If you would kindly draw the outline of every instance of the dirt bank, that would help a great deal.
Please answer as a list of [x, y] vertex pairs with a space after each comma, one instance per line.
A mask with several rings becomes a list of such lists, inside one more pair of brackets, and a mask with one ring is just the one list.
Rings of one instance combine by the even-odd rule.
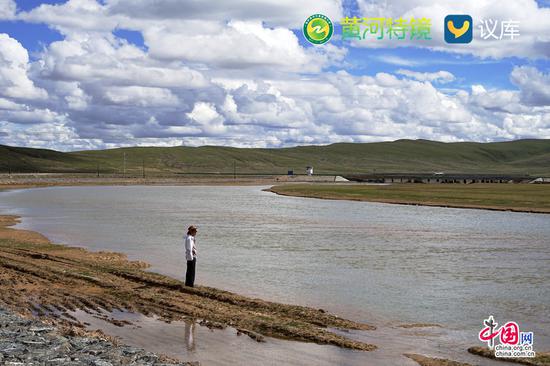
[[358, 323], [337, 317], [319, 309], [282, 304], [249, 298], [232, 293], [208, 287], [187, 288], [177, 279], [145, 271], [146, 263], [127, 260], [123, 254], [107, 252], [90, 252], [84, 249], [54, 244], [38, 233], [10, 228], [19, 219], [14, 216], [0, 216], [0, 291], [3, 295], [0, 299], [0, 305], [24, 314], [31, 314], [52, 319], [77, 322], [66, 311], [75, 309], [90, 310], [103, 309], [109, 311], [117, 309], [137, 312], [147, 315], [155, 315], [168, 322], [175, 320], [205, 320], [215, 327], [232, 326], [256, 339], [261, 339], [260, 335], [325, 344], [330, 344], [345, 348], [368, 351], [376, 349], [374, 345], [358, 342], [330, 332], [327, 328], [374, 330], [373, 326]]

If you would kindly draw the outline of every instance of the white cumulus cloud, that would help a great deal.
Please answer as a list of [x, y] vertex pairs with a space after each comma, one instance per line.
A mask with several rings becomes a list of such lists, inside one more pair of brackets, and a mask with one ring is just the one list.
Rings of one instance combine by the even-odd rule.
[[47, 97], [47, 91], [36, 87], [28, 75], [29, 63], [29, 58], [27, 50], [16, 40], [3, 32], [0, 36], [0, 95], [7, 97], [26, 99], [43, 99]]
[[550, 105], [550, 73], [544, 73], [533, 67], [527, 66], [522, 66], [520, 67], [515, 67], [511, 74], [511, 81], [520, 88], [523, 101], [529, 104], [540, 105]]
[[12, 0], [0, 0], [0, 20], [7, 20], [12, 19], [15, 17], [16, 11], [16, 3]]
[[[489, 141], [530, 137], [550, 138], [550, 113], [549, 76], [546, 63], [538, 61], [514, 67], [509, 76], [511, 84], [498, 88], [478, 81], [465, 86], [460, 71], [434, 58], [429, 62], [392, 53], [390, 48], [399, 45], [418, 47], [422, 43], [376, 41], [353, 45], [389, 48], [365, 58], [364, 75], [348, 65], [348, 47], [341, 46], [336, 35], [333, 42], [320, 46], [304, 45], [299, 38], [304, 18], [313, 13], [324, 13], [337, 22], [343, 14], [341, 1], [327, 0], [299, 2], [284, 0], [241, 0], [206, 3], [197, 1], [160, 0], [153, 2], [142, 0], [70, 0], [61, 4], [43, 4], [29, 11], [16, 11], [11, 1], [0, 0], [0, 17], [11, 17], [26, 22], [42, 23], [61, 32], [62, 39], [32, 51], [32, 60], [23, 45], [6, 34], [0, 34], [0, 143], [66, 149], [143, 145], [216, 144], [265, 147], [420, 138], [447, 141]], [[504, 41], [483, 43], [475, 41], [465, 46], [444, 44], [442, 32], [442, 19], [448, 13], [456, 13], [456, 2], [446, 1], [439, 2], [394, 0], [386, 4], [359, 0], [359, 11], [366, 16], [425, 16], [441, 20], [433, 24], [432, 40], [426, 47], [447, 52], [471, 53], [475, 56], [497, 58], [516, 56], [523, 58], [543, 58], [548, 56], [548, 9], [541, 8], [532, 0], [505, 1], [485, 0], [461, 2], [460, 11], [475, 17], [516, 18], [521, 21], [521, 44]], [[397, 71], [376, 72], [369, 60], [385, 62], [400, 67]], [[116, 30], [133, 30], [137, 39], [128, 40]], [[527, 16], [536, 24], [527, 23]], [[411, 70], [421, 66], [423, 71]]]

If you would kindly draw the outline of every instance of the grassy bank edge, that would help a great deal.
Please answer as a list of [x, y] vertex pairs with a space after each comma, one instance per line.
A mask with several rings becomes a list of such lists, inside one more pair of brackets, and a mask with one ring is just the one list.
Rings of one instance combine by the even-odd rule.
[[[529, 213], [550, 214], [550, 209], [543, 208], [537, 209], [522, 207], [504, 207], [488, 205], [478, 205], [436, 202], [417, 200], [395, 199], [387, 199], [368, 197], [356, 197], [343, 195], [336, 193], [310, 193], [306, 194], [294, 191], [292, 191], [294, 185], [276, 185], [263, 190], [283, 196], [310, 198], [333, 200], [344, 200], [353, 201], [372, 202], [390, 204], [436, 207], [470, 209], [477, 209], [493, 211], [503, 211]], [[301, 187], [307, 184], [300, 184]], [[329, 184], [322, 184], [328, 187]]]

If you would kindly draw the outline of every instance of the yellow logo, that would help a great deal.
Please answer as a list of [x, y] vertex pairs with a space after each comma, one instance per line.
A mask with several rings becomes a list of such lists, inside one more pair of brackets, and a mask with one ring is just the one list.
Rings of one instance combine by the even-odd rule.
[[448, 20], [447, 26], [449, 30], [455, 37], [456, 38], [458, 38], [467, 32], [470, 26], [470, 25], [469, 21], [465, 20], [463, 23], [462, 27], [458, 28], [456, 28], [452, 20]]
[[464, 15], [447, 15], [444, 20], [444, 38], [447, 43], [455, 44], [458, 43], [470, 43], [473, 38], [473, 21], [470, 15], [462, 14]]

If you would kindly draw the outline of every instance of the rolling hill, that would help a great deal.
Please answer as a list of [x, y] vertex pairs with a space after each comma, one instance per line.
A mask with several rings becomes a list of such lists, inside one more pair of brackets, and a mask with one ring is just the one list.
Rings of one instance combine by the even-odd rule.
[[461, 142], [457, 143], [446, 143], [423, 140], [399, 140], [392, 142], [366, 143], [339, 143], [323, 146], [303, 146], [273, 149], [257, 148], [238, 148], [213, 146], [191, 147], [140, 147], [68, 152], [29, 148], [4, 146], [0, 145], [0, 172], [36, 172], [95, 173], [98, 169], [103, 174], [122, 174], [126, 155], [126, 174], [141, 174], [143, 164], [148, 174], [207, 173], [233, 173], [234, 165], [238, 174], [285, 174], [289, 170], [302, 174], [308, 165], [314, 166], [316, 174], [391, 173], [428, 173], [438, 171], [449, 173], [473, 173], [550, 175], [550, 140], [537, 140], [533, 139], [490, 143]]

